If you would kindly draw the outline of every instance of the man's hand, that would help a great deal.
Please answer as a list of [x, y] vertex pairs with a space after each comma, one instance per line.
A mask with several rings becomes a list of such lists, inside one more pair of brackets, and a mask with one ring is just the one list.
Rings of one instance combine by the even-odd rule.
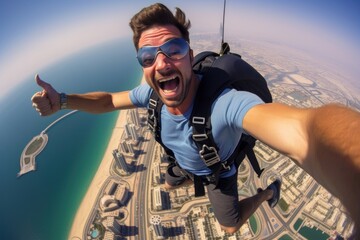
[[33, 102], [32, 106], [38, 111], [41, 116], [47, 116], [52, 114], [60, 110], [60, 94], [48, 83], [40, 79], [39, 75], [37, 73], [35, 77], [36, 82], [42, 89], [42, 91], [37, 92], [32, 96], [31, 101]]

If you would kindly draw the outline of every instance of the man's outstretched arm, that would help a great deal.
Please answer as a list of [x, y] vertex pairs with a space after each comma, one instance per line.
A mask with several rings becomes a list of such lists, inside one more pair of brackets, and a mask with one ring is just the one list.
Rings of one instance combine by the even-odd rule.
[[[130, 99], [128, 90], [123, 92], [112, 93], [106, 92], [93, 92], [82, 94], [67, 94], [67, 109], [74, 109], [92, 113], [103, 113], [121, 109], [135, 108]], [[60, 93], [55, 90], [50, 84], [40, 79], [41, 78], [36, 74], [35, 79], [37, 83], [43, 90], [34, 94], [31, 99], [33, 103], [33, 107], [38, 111], [41, 116], [47, 116], [52, 114], [60, 110]]]
[[300, 109], [276, 103], [255, 106], [247, 114], [244, 119], [243, 126], [248, 133], [282, 153], [288, 156], [313, 177], [319, 183], [335, 196], [339, 198], [347, 209], [359, 229], [360, 224], [360, 190], [359, 186], [360, 180], [360, 113], [340, 105], [332, 104], [323, 106], [319, 108], [307, 109]]

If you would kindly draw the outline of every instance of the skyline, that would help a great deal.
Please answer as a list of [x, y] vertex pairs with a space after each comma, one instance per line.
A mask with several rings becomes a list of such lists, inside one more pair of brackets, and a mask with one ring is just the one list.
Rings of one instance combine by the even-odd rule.
[[[16, 86], [30, 76], [40, 72], [43, 68], [60, 60], [78, 51], [112, 40], [125, 37], [131, 39], [131, 30], [128, 24], [131, 17], [142, 8], [151, 4], [156, 1], [122, 2], [112, 0], [104, 2], [79, 0], [80, 1], [42, 2], [38, 0], [30, 2], [23, 1], [9, 2], [0, 1], [0, 32], [5, 33], [0, 40], [0, 79], [0, 98], [7, 94]], [[228, 0], [226, 9], [225, 30], [225, 41], [229, 35], [238, 35], [242, 38], [276, 42], [293, 48], [297, 48], [328, 60], [332, 65], [336, 65], [341, 73], [352, 80], [352, 84], [356, 84], [355, 78], [360, 72], [358, 65], [360, 61], [360, 49], [359, 45], [360, 35], [360, 23], [359, 19], [360, 5], [354, 1], [329, 1], [325, 3], [306, 1], [287, 2], [283, 0], [274, 2], [246, 1], [239, 1]], [[191, 22], [190, 36], [198, 33], [211, 32], [218, 33], [222, 18], [223, 1], [202, 1], [197, 2], [183, 1], [161, 1], [172, 10], [177, 6], [184, 10]]]

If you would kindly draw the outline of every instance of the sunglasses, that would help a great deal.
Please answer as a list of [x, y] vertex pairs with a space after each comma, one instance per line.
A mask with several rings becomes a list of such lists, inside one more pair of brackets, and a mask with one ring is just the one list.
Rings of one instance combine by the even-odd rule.
[[139, 49], [137, 53], [137, 58], [141, 66], [145, 68], [148, 67], [152, 66], [155, 61], [158, 54], [162, 53], [167, 57], [174, 60], [179, 60], [186, 56], [189, 50], [189, 46], [188, 42], [181, 38], [175, 38], [170, 40], [159, 46], [145, 46]]

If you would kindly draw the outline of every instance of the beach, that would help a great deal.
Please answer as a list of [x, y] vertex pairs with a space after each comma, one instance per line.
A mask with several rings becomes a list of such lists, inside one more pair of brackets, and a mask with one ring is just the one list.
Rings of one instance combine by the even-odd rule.
[[87, 220], [91, 211], [94, 206], [96, 200], [100, 189], [106, 180], [110, 175], [110, 169], [113, 158], [112, 154], [112, 150], [117, 148], [126, 122], [126, 116], [127, 110], [121, 110], [118, 117], [111, 136], [106, 150], [104, 154], [103, 158], [97, 171], [82, 201], [78, 209], [72, 224], [68, 239], [82, 239], [84, 228]]

